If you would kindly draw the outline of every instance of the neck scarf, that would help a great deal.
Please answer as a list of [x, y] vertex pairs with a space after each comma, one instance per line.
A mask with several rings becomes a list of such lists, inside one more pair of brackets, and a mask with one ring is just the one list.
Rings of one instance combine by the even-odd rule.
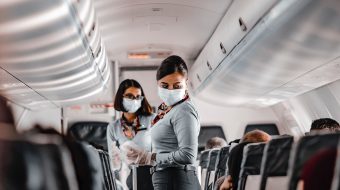
[[140, 121], [138, 116], [137, 115], [136, 119], [131, 123], [130, 124], [124, 116], [124, 114], [123, 114], [120, 120], [122, 129], [124, 134], [127, 138], [131, 140], [132, 139], [136, 136], [137, 132], [139, 131], [141, 126]]
[[154, 125], [160, 120], [169, 112], [171, 111], [171, 109], [180, 104], [184, 102], [189, 99], [189, 95], [186, 95], [182, 100], [171, 106], [167, 106], [164, 102], [158, 107], [158, 115], [154, 118], [152, 122], [152, 126]]

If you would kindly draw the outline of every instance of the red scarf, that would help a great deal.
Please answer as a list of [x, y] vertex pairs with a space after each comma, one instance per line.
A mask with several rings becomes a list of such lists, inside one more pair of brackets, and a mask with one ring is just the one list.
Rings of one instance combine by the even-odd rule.
[[154, 125], [160, 120], [169, 112], [171, 111], [171, 109], [180, 104], [184, 102], [189, 99], [189, 95], [186, 95], [185, 98], [171, 106], [167, 106], [164, 102], [158, 107], [158, 115], [154, 118], [152, 122], [152, 126]]
[[136, 118], [133, 122], [134, 123], [129, 123], [124, 116], [124, 114], [123, 114], [120, 120], [122, 129], [124, 134], [127, 138], [131, 140], [132, 139], [135, 137], [141, 126], [140, 121], [138, 115]]

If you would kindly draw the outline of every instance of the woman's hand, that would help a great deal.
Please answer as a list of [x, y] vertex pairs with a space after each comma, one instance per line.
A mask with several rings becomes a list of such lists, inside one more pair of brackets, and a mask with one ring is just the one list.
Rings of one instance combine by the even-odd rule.
[[131, 141], [127, 141], [129, 142], [124, 143], [121, 145], [121, 149], [123, 153], [126, 157], [126, 160], [127, 164], [149, 165], [153, 165], [153, 162], [151, 158], [152, 157], [152, 153], [145, 150], [137, 145]]

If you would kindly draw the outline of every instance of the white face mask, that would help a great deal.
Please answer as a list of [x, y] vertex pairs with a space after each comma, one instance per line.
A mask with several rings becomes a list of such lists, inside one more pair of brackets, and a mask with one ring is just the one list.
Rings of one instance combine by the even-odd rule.
[[123, 105], [125, 109], [128, 113], [135, 113], [141, 106], [142, 100], [132, 100], [127, 98], [123, 98]]
[[159, 96], [162, 100], [167, 106], [171, 106], [183, 99], [186, 93], [186, 90], [184, 89], [178, 89], [170, 90], [159, 87], [158, 88], [158, 94]]

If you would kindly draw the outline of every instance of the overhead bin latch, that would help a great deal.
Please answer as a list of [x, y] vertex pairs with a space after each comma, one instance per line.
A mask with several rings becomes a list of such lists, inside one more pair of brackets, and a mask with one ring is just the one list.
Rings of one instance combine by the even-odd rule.
[[239, 19], [239, 24], [242, 31], [247, 31], [247, 28], [245, 23], [241, 17]]

